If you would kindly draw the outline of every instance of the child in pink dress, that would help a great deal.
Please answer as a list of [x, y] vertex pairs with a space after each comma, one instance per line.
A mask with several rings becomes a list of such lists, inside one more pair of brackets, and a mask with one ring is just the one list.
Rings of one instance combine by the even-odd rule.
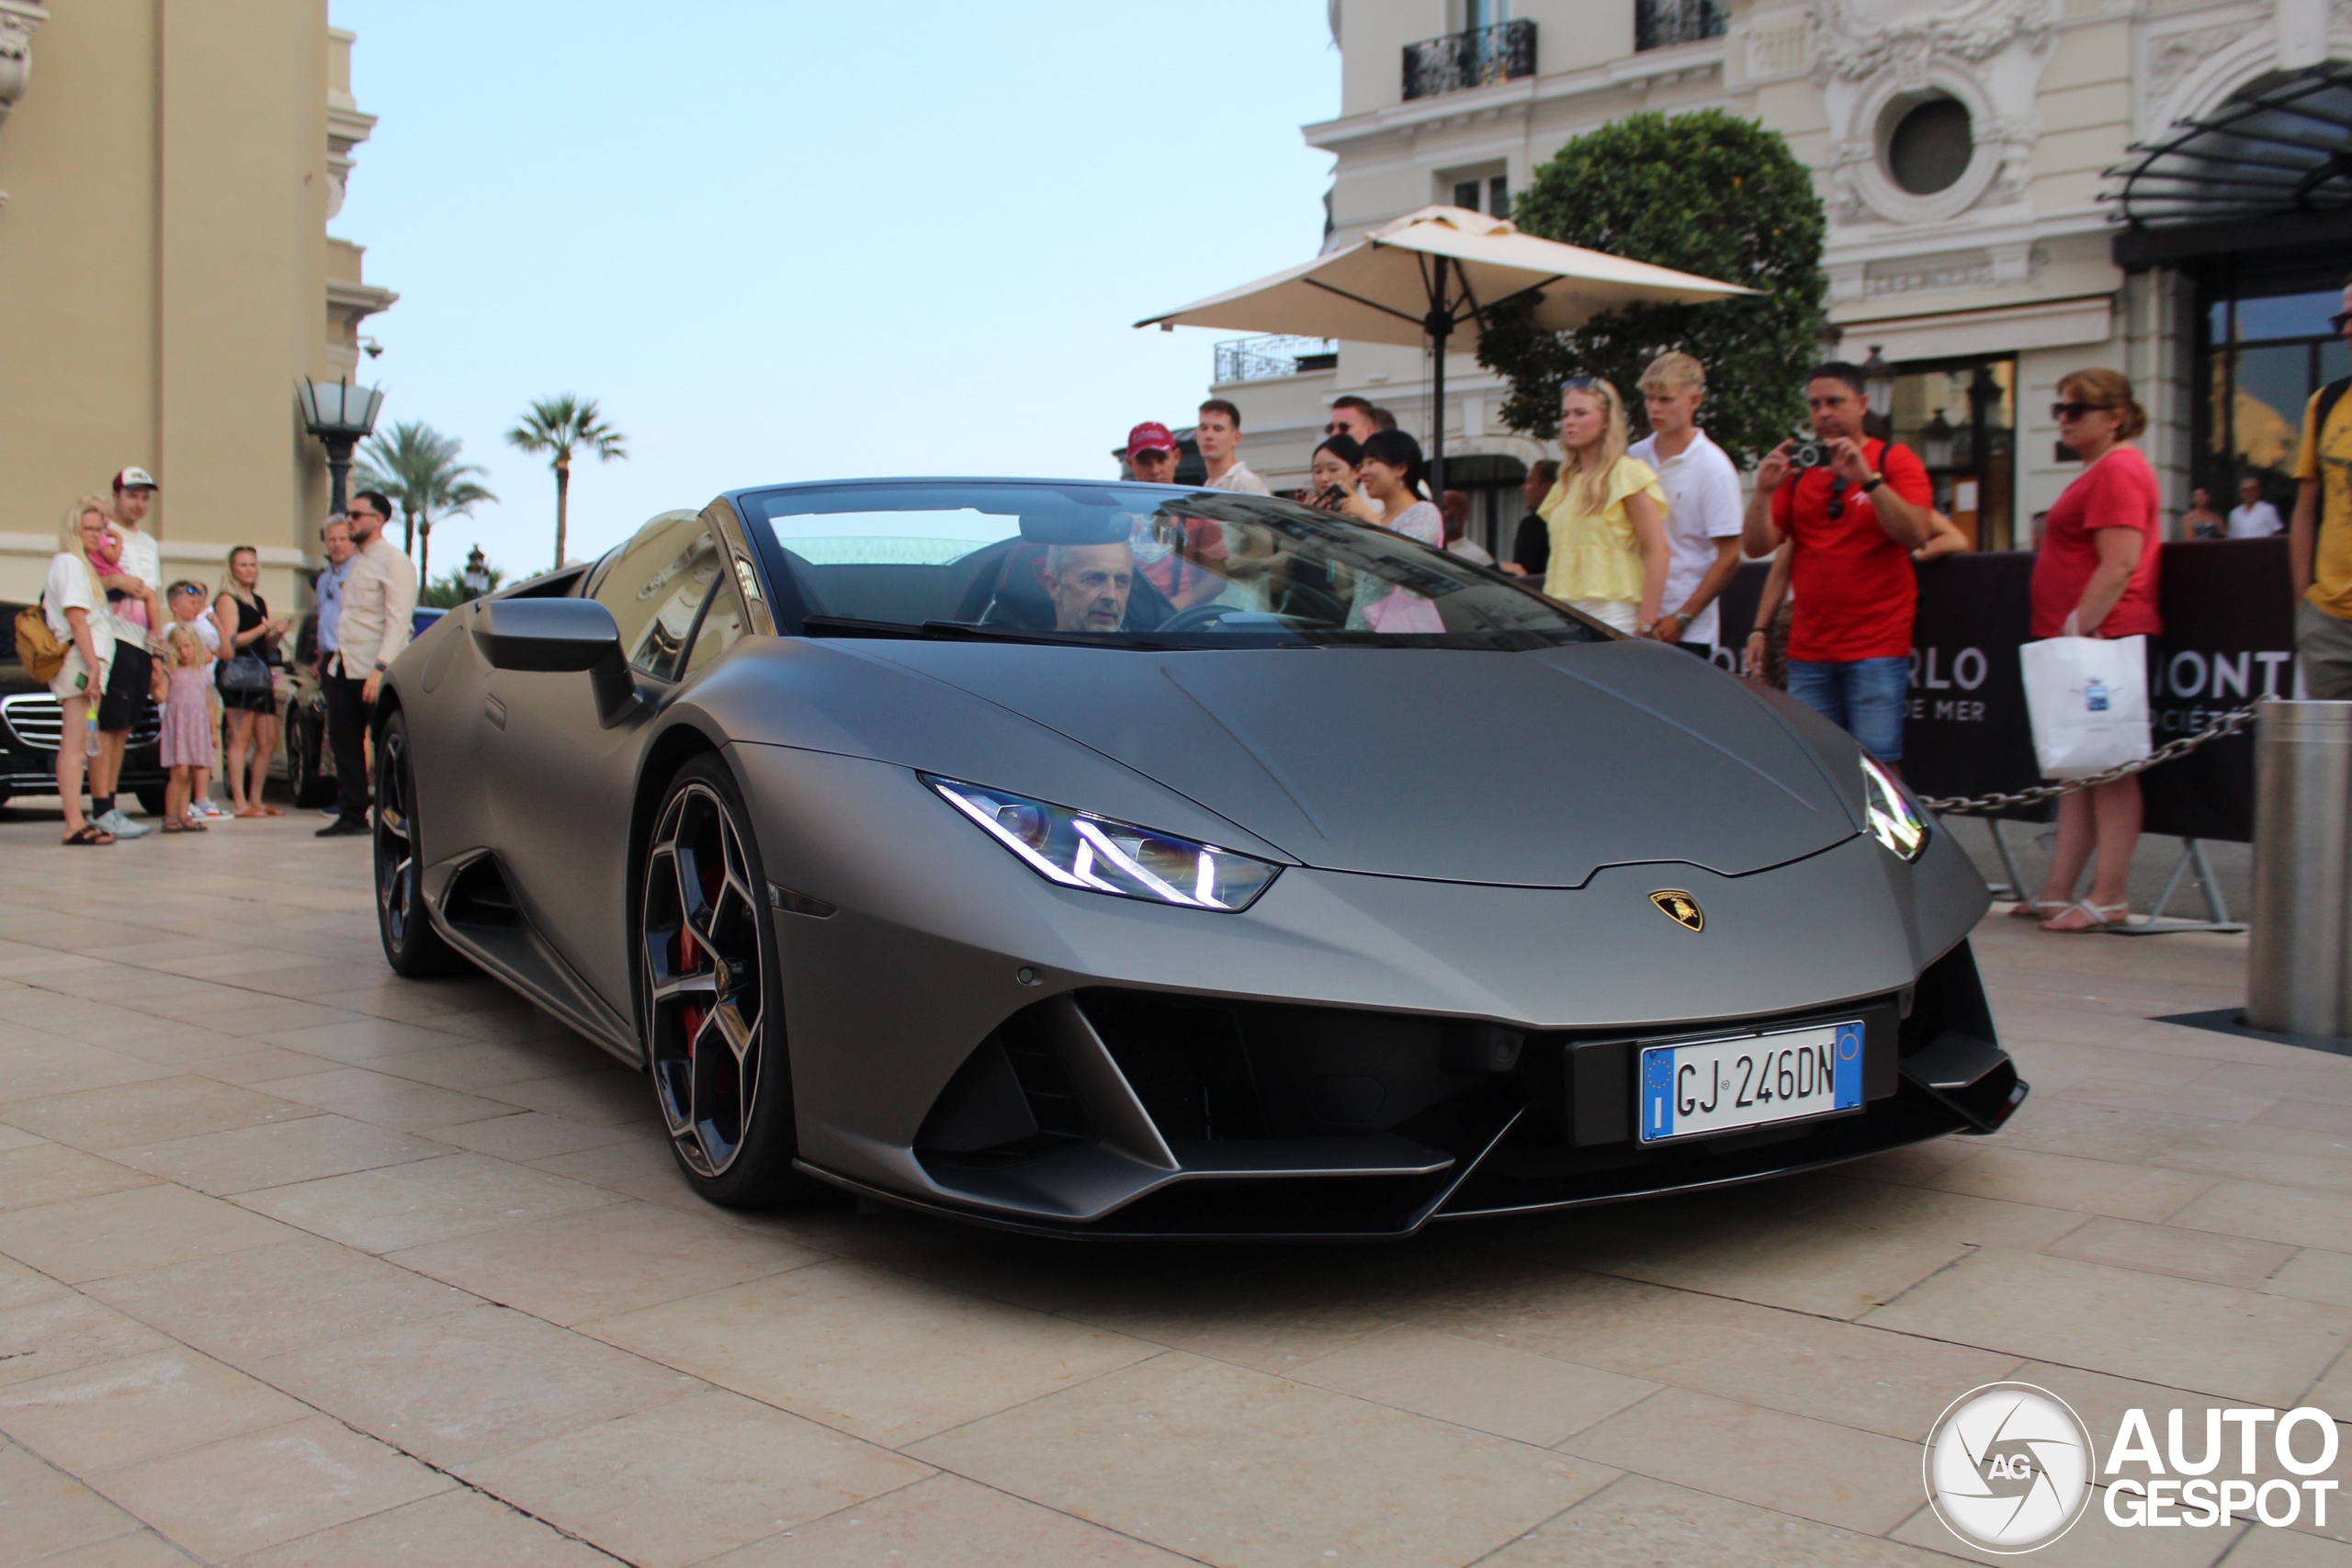
[[198, 769], [209, 769], [212, 760], [209, 701], [210, 683], [208, 673], [211, 656], [192, 626], [177, 622], [167, 630], [165, 641], [169, 667], [161, 732], [161, 761], [169, 771], [163, 829], [165, 833], [209, 830], [191, 811], [193, 784]]

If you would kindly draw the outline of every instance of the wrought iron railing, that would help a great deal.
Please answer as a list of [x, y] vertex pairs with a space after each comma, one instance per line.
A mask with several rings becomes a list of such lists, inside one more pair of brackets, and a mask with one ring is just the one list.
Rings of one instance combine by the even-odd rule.
[[1223, 342], [1215, 345], [1215, 381], [1218, 383], [1242, 382], [1287, 377], [1334, 368], [1337, 362], [1337, 344], [1329, 339], [1288, 335], [1263, 335]]
[[1403, 51], [1403, 98], [1413, 100], [1530, 76], [1535, 73], [1535, 22], [1521, 19], [1440, 37], [1406, 46]]
[[1723, 37], [1727, 28], [1727, 8], [1722, 0], [1635, 0], [1635, 50], [1647, 51]]

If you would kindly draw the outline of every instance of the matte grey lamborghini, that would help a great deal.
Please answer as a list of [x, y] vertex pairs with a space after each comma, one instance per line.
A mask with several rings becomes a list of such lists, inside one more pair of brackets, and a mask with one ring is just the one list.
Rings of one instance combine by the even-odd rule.
[[478, 965], [641, 1070], [688, 1179], [719, 1204], [772, 1202], [811, 1179], [1003, 1226], [1071, 1235], [1400, 1235], [1437, 1220], [1738, 1182], [2001, 1124], [2026, 1094], [1996, 1036], [1966, 939], [1988, 896], [1969, 862], [1885, 771], [1811, 711], [1659, 644], [1624, 639], [1511, 580], [1390, 533], [1280, 500], [1114, 482], [910, 479], [752, 488], [655, 518], [619, 549], [449, 614], [395, 662], [377, 715], [375, 874], [384, 951], [403, 976]]

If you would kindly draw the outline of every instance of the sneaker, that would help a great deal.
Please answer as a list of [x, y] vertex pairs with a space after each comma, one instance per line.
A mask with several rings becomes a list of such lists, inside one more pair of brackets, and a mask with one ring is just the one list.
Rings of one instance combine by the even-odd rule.
[[326, 827], [317, 830], [314, 836], [322, 838], [347, 836], [365, 836], [370, 833], [369, 824], [364, 820], [356, 820], [343, 818], [338, 815], [337, 819]]
[[331, 805], [321, 809], [319, 814], [330, 819], [339, 819], [342, 814], [339, 805]]
[[217, 803], [209, 798], [193, 804], [191, 808], [192, 814], [199, 818], [209, 819], [225, 819], [228, 814], [220, 807]]
[[153, 831], [152, 828], [134, 822], [118, 807], [95, 818], [95, 825], [119, 840], [145, 837]]

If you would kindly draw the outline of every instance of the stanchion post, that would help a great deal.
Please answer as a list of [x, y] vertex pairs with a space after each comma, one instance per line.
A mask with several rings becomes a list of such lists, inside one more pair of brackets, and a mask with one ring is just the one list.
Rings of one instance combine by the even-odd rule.
[[2247, 1024], [2261, 1031], [2320, 1037], [2352, 1037], [2352, 702], [2273, 701], [2260, 705], [2256, 749], [2256, 801]]

